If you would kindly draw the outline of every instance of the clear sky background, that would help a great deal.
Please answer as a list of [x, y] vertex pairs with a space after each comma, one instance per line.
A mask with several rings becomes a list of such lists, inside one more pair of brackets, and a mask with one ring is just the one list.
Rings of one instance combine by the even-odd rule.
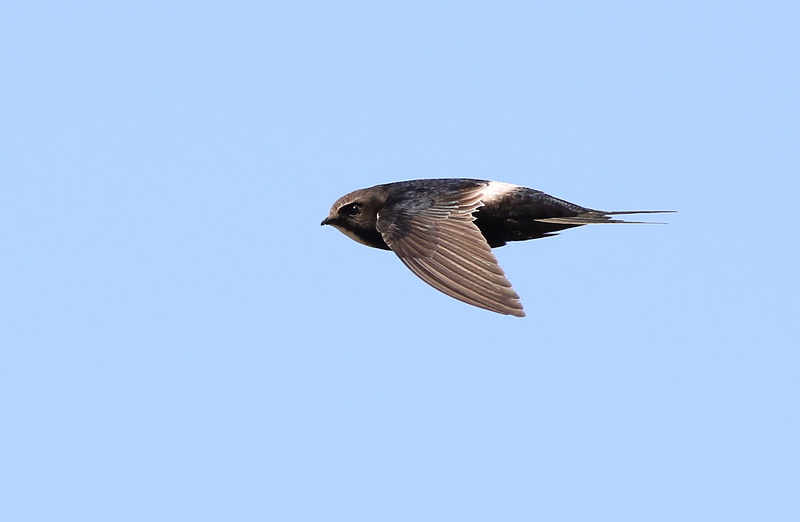
[[[8, 521], [711, 521], [800, 521], [800, 369], [797, 204], [800, 168], [800, 3], [701, 1], [684, 2], [109, 2], [4, 2], [0, 22], [0, 519]], [[476, 177], [530, 186], [582, 205], [605, 209], [676, 209], [667, 226], [593, 226], [494, 251], [529, 312], [525, 320], [497, 315], [453, 301], [417, 280], [390, 252], [368, 249], [320, 222], [339, 195], [373, 184], [424, 177]]]

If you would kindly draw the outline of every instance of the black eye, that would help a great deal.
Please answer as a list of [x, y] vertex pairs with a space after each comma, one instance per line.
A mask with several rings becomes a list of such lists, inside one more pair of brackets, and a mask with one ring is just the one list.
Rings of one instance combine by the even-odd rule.
[[339, 212], [352, 217], [358, 216], [361, 212], [361, 205], [357, 203], [352, 203], [341, 208]]

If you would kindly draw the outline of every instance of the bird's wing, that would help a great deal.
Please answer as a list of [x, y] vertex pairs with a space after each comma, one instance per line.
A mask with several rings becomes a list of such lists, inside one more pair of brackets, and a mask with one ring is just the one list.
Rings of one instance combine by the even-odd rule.
[[518, 294], [513, 290], [486, 241], [474, 221], [473, 212], [482, 205], [481, 200], [485, 183], [459, 190], [421, 194], [417, 193], [412, 197], [392, 197], [378, 214], [377, 227], [387, 245], [394, 251], [407, 267], [424, 281], [438, 290], [454, 298], [469, 304], [498, 313], [521, 317], [525, 316]]

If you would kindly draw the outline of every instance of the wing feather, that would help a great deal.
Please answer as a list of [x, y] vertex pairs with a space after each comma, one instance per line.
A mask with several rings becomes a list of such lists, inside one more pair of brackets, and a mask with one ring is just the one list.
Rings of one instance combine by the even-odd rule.
[[379, 213], [377, 227], [386, 243], [412, 272], [434, 288], [465, 303], [499, 313], [521, 317], [525, 315], [518, 295], [512, 288], [490, 247], [475, 224], [473, 212], [482, 205], [481, 200], [486, 183], [471, 184], [463, 189], [423, 194], [413, 193], [414, 199], [399, 197], [386, 205]]

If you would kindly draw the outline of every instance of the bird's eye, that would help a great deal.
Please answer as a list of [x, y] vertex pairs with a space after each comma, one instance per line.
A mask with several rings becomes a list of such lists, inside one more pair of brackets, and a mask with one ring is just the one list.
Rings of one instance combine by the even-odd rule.
[[346, 214], [351, 217], [358, 216], [361, 212], [361, 205], [357, 203], [352, 203], [341, 208], [340, 213]]

